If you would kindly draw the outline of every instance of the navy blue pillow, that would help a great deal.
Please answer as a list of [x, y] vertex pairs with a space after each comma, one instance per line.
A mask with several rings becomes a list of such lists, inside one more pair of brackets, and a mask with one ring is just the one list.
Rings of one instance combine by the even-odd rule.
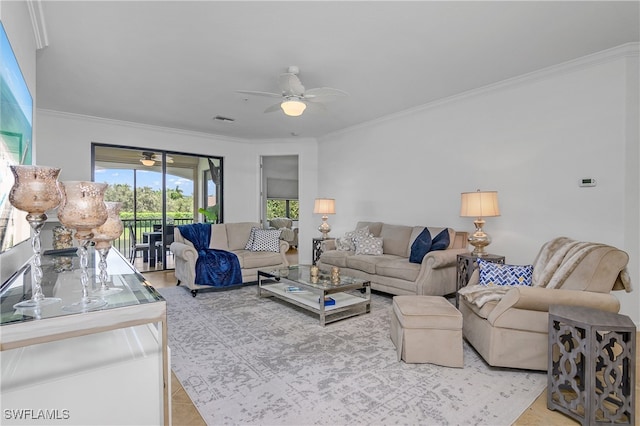
[[432, 244], [431, 234], [426, 227], [418, 236], [411, 246], [411, 251], [409, 261], [412, 263], [416, 263], [420, 264], [424, 256], [431, 250]]
[[431, 247], [430, 251], [440, 250], [444, 250], [448, 248], [450, 244], [450, 240], [449, 235], [448, 228], [446, 228], [438, 234], [435, 238], [433, 238]]

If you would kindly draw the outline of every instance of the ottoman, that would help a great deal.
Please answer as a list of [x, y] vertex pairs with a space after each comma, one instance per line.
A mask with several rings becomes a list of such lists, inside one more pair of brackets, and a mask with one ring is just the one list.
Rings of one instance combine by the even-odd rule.
[[407, 363], [431, 363], [451, 367], [463, 367], [462, 314], [450, 303], [444, 297], [436, 296], [405, 295], [407, 296], [393, 296], [391, 319], [391, 338], [397, 349], [398, 355], [398, 360], [403, 360]]

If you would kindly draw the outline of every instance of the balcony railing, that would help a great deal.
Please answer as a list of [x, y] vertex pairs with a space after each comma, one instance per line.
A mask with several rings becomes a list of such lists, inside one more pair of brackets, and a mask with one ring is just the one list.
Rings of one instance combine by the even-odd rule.
[[[131, 224], [135, 230], [136, 242], [140, 243], [143, 242], [143, 234], [146, 232], [150, 232], [154, 231], [162, 226], [162, 219], [139, 219], [135, 220], [131, 219], [122, 219], [124, 231], [118, 240], [113, 241], [113, 246], [127, 258], [130, 258], [131, 248], [131, 234], [129, 228]], [[179, 219], [172, 219], [172, 222], [175, 226], [194, 223], [194, 218], [181, 218]]]

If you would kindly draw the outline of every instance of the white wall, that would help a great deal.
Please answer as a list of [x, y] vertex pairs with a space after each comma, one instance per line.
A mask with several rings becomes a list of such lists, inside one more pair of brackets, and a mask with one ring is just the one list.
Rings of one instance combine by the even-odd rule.
[[[622, 312], [637, 312], [640, 308], [640, 184], [640, 126], [638, 122], [640, 115], [640, 63], [637, 52], [635, 57], [627, 59], [627, 87], [626, 132], [625, 173], [626, 177], [625, 192], [625, 247], [630, 256], [629, 269], [632, 274], [635, 297], [625, 298], [622, 302]], [[638, 315], [633, 318], [639, 328], [640, 327]]]
[[[396, 224], [446, 226], [461, 230], [473, 231], [472, 219], [459, 217], [460, 193], [478, 189], [498, 191], [502, 217], [486, 218], [485, 230], [493, 237], [489, 252], [506, 255], [508, 263], [531, 263], [543, 242], [558, 236], [566, 236], [579, 240], [608, 243], [627, 251], [632, 259], [629, 269], [636, 290], [632, 293], [616, 292], [622, 303], [622, 311], [639, 324], [640, 276], [637, 263], [640, 236], [638, 232], [638, 137], [630, 129], [638, 128], [637, 91], [629, 93], [627, 72], [637, 70], [638, 45], [631, 45], [516, 79], [322, 138], [319, 143], [319, 193], [336, 198], [336, 215], [330, 218], [334, 237], [353, 229], [358, 220], [377, 220]], [[578, 180], [585, 177], [596, 178], [597, 187], [579, 188]], [[635, 116], [628, 111], [635, 104]]]
[[[259, 161], [261, 155], [299, 155], [301, 206], [312, 206], [316, 191], [316, 170], [317, 144], [315, 139], [275, 140], [263, 140], [258, 143], [178, 130], [62, 113], [45, 110], [37, 110], [38, 124], [38, 147], [40, 164], [62, 168], [59, 180], [91, 180], [91, 142], [153, 149], [153, 148], [193, 154], [220, 156], [224, 158], [224, 216], [226, 222], [260, 221], [260, 184]], [[300, 261], [311, 261], [311, 240], [307, 243], [303, 241], [300, 248]], [[301, 208], [301, 227], [312, 220], [312, 211]], [[301, 230], [300, 237], [305, 239], [305, 231]]]

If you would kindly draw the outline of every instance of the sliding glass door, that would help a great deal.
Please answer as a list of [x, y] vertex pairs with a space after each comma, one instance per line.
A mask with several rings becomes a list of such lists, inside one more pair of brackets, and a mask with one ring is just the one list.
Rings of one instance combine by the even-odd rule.
[[[141, 272], [174, 268], [173, 257], [170, 248], [175, 227], [182, 224], [204, 221], [219, 222], [222, 218], [222, 159], [217, 157], [207, 157], [199, 155], [98, 144], [92, 144], [93, 180], [110, 184], [104, 200], [123, 202], [121, 217], [125, 226], [124, 234], [114, 244]], [[215, 219], [208, 213], [215, 212]]]

